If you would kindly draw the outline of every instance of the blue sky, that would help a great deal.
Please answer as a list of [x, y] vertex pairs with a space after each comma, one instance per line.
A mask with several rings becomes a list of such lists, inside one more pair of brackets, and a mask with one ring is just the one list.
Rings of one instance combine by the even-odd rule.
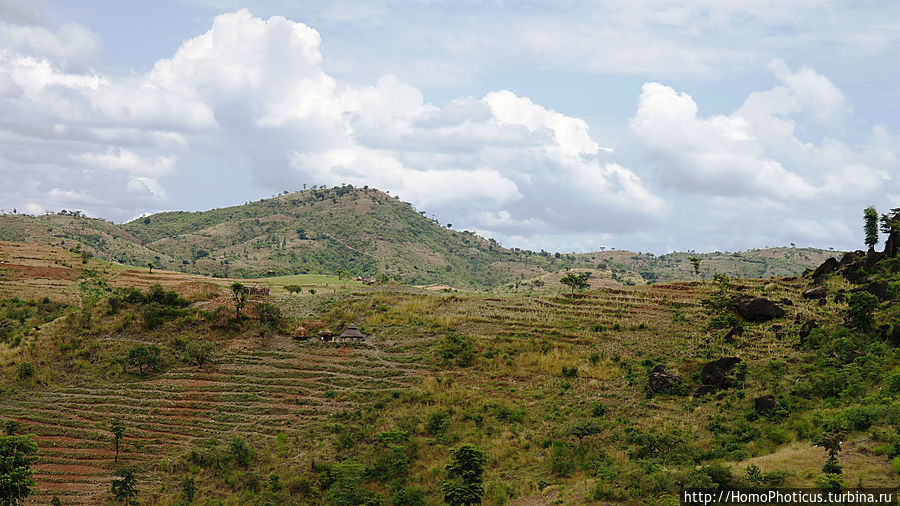
[[458, 229], [476, 230], [509, 246], [582, 252], [603, 246], [661, 253], [672, 250], [732, 250], [788, 244], [846, 249], [861, 247], [861, 209], [871, 204], [884, 211], [900, 205], [900, 89], [896, 85], [900, 49], [900, 4], [884, 1], [769, 0], [493, 1], [458, 0], [278, 1], [237, 2], [225, 0], [79, 1], [0, 0], [0, 177], [0, 208], [32, 213], [74, 208], [118, 222], [161, 209], [197, 210], [240, 203], [308, 185], [365, 184], [388, 191]]

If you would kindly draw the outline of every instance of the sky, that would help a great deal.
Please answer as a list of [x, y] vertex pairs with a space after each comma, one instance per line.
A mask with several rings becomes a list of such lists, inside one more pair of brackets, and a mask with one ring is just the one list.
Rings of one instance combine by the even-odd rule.
[[161, 210], [200, 210], [237, 204], [315, 185], [366, 185], [387, 191], [451, 227], [497, 238], [504, 246], [567, 252], [615, 248], [646, 252], [739, 250], [792, 244], [842, 250], [863, 248], [862, 209], [871, 204], [884, 213], [900, 202], [900, 2], [868, 0], [681, 0], [481, 0], [128, 0], [0, 0], [0, 209], [32, 214], [70, 209], [119, 222]]

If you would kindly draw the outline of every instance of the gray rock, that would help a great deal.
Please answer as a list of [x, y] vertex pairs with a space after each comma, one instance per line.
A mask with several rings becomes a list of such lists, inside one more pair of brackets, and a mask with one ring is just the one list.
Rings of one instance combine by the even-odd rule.
[[652, 391], [656, 393], [667, 391], [682, 384], [682, 380], [680, 376], [661, 365], [657, 365], [651, 372], [648, 381], [649, 386]]

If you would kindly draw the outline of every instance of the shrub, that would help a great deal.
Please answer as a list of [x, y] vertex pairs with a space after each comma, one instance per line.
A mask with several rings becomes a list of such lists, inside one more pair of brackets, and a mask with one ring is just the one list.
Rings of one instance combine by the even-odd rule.
[[201, 340], [191, 340], [185, 346], [185, 351], [194, 363], [196, 363], [199, 368], [202, 369], [204, 364], [213, 356], [215, 349], [215, 344], [209, 341]]
[[565, 366], [562, 366], [561, 373], [562, 377], [567, 378], [578, 378], [578, 367], [576, 366], [569, 367]]
[[280, 308], [273, 304], [262, 302], [255, 304], [254, 308], [259, 318], [261, 324], [270, 329], [274, 329], [278, 327], [282, 320], [282, 314]]
[[129, 350], [128, 361], [132, 366], [138, 367], [141, 375], [144, 375], [145, 369], [158, 369], [159, 365], [161, 351], [158, 345], [152, 344], [148, 346], [139, 345], [133, 347]]
[[549, 457], [550, 469], [554, 475], [561, 477], [565, 477], [569, 476], [576, 466], [574, 453], [570, 447], [566, 443], [559, 441], [554, 441], [551, 450]]
[[231, 442], [229, 446], [229, 452], [233, 462], [242, 467], [246, 467], [253, 461], [253, 452], [246, 444], [243, 439], [239, 437], [235, 437]]
[[123, 468], [112, 473], [119, 478], [113, 478], [111, 485], [111, 490], [115, 498], [120, 501], [130, 502], [138, 493], [136, 486], [137, 482], [135, 475], [135, 470], [131, 468]]
[[580, 444], [583, 438], [600, 433], [604, 427], [601, 421], [591, 419], [587, 419], [576, 423], [567, 429], [567, 434], [577, 438]]
[[847, 314], [852, 326], [861, 330], [866, 331], [873, 329], [873, 312], [878, 306], [878, 299], [873, 295], [867, 292], [862, 291], [852, 293], [849, 299]]
[[194, 478], [190, 476], [186, 476], [181, 483], [182, 494], [184, 499], [188, 504], [192, 502], [196, 494], [196, 486]]
[[17, 370], [18, 377], [21, 379], [27, 379], [32, 377], [35, 372], [35, 368], [33, 364], [29, 362], [23, 362], [18, 365]]
[[591, 415], [594, 417], [602, 417], [606, 414], [607, 410], [604, 404], [598, 402], [593, 405], [591, 411]]
[[431, 414], [425, 425], [425, 429], [428, 434], [437, 439], [441, 440], [445, 437], [450, 425], [450, 419], [449, 415], [442, 411], [437, 411]]
[[390, 497], [390, 504], [393, 506], [425, 506], [426, 504], [424, 490], [420, 487], [415, 486], [399, 490]]
[[472, 338], [465, 336], [460, 336], [455, 333], [450, 333], [445, 338], [438, 349], [437, 353], [445, 365], [456, 365], [462, 367], [466, 367], [472, 364], [475, 354], [475, 347]]

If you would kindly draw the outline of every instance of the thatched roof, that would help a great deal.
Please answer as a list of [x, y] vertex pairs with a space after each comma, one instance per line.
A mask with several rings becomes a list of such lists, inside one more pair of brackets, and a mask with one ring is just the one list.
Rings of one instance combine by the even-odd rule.
[[364, 338], [365, 336], [360, 332], [356, 326], [351, 324], [347, 328], [340, 336], [340, 338]]

